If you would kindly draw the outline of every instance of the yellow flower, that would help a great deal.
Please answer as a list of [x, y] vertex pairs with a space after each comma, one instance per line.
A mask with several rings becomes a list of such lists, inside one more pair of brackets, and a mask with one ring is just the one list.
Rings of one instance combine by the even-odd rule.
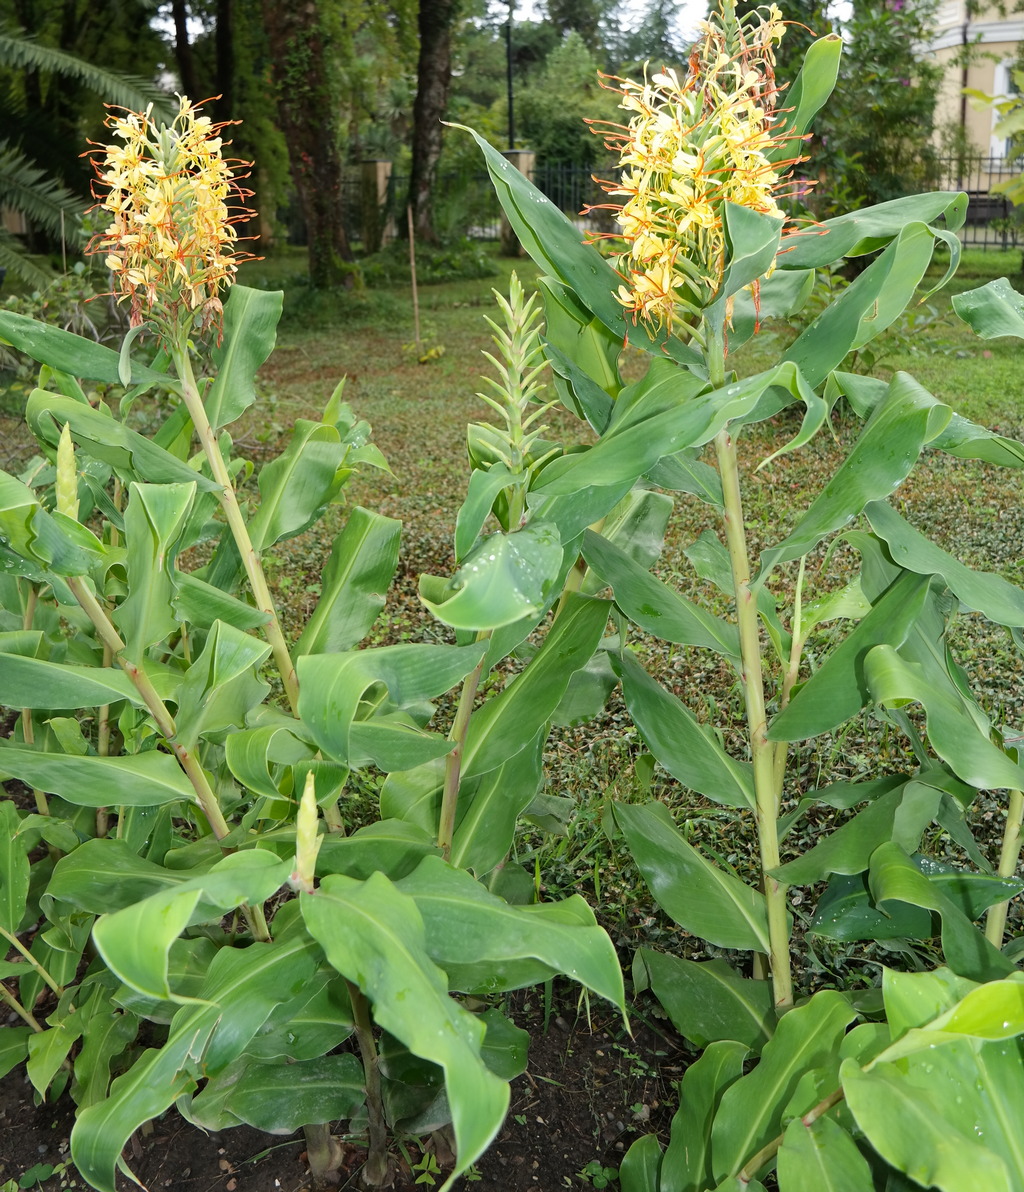
[[252, 256], [237, 249], [237, 224], [253, 216], [241, 203], [250, 193], [238, 184], [250, 163], [225, 161], [221, 133], [226, 124], [215, 124], [185, 97], [179, 97], [179, 112], [169, 127], [158, 127], [150, 112], [108, 115], [106, 124], [119, 140], [91, 151], [99, 185], [107, 189], [97, 196], [97, 206], [112, 215], [112, 223], [92, 241], [89, 251], [106, 253], [106, 264], [113, 274], [122, 300], [129, 300], [132, 326], [151, 320], [163, 335], [219, 325], [221, 313], [220, 289], [234, 280], [238, 262]]
[[771, 156], [785, 137], [777, 131], [779, 90], [774, 81], [774, 47], [785, 31], [780, 11], [774, 4], [738, 20], [721, 9], [702, 25], [702, 38], [692, 53], [685, 78], [668, 69], [640, 82], [615, 78], [623, 109], [632, 115], [627, 126], [596, 127], [606, 138], [607, 147], [617, 152], [623, 171], [619, 181], [600, 183], [609, 194], [625, 200], [613, 208], [625, 247], [617, 260], [626, 284], [619, 291], [619, 300], [635, 320], [695, 335], [704, 309], [715, 299], [725, 271], [724, 203], [731, 202], [771, 216], [784, 216], [778, 204], [790, 167], [802, 158], [772, 162]]

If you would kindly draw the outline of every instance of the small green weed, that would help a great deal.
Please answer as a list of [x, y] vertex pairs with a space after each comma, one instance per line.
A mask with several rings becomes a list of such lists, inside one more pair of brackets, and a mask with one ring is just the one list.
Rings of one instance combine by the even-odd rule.
[[577, 1173], [577, 1177], [586, 1184], [597, 1189], [608, 1188], [618, 1177], [618, 1168], [605, 1166], [597, 1159], [590, 1161]]

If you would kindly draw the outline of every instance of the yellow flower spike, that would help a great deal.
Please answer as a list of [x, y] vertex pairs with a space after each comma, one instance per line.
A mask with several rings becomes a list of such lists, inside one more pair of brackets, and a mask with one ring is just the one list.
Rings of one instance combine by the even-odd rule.
[[308, 771], [306, 777], [305, 784], [297, 815], [296, 826], [296, 851], [295, 866], [288, 882], [294, 889], [310, 893], [314, 892], [315, 863], [323, 838], [318, 834], [319, 820], [319, 811], [315, 794], [315, 782], [313, 771]]
[[97, 195], [97, 206], [114, 217], [104, 232], [93, 238], [88, 251], [105, 253], [121, 301], [129, 301], [132, 326], [151, 321], [164, 338], [185, 336], [191, 328], [220, 327], [220, 290], [234, 281], [238, 262], [254, 258], [237, 249], [237, 225], [254, 214], [240, 204], [250, 193], [238, 184], [250, 163], [227, 161], [222, 157], [224, 124], [215, 124], [187, 98], [179, 95], [179, 111], [170, 127], [157, 127], [150, 111], [107, 116], [107, 125], [121, 141], [92, 150], [97, 182], [109, 190]]
[[642, 81], [612, 79], [622, 97], [621, 106], [631, 116], [628, 126], [594, 126], [618, 155], [623, 171], [620, 181], [601, 183], [608, 194], [625, 199], [614, 211], [624, 246], [618, 265], [625, 282], [617, 298], [635, 320], [696, 338], [702, 311], [714, 301], [727, 265], [723, 216], [726, 201], [772, 216], [784, 217], [777, 200], [783, 194], [790, 167], [802, 158], [774, 163], [770, 158], [786, 135], [779, 132], [779, 92], [774, 79], [774, 48], [785, 30], [780, 11], [774, 4], [746, 15], [740, 23], [722, 8], [701, 26], [704, 38], [693, 51], [685, 78], [665, 69]]
[[73, 443], [68, 423], [64, 423], [58, 443], [55, 488], [56, 510], [77, 522], [79, 513], [78, 486], [78, 476]]

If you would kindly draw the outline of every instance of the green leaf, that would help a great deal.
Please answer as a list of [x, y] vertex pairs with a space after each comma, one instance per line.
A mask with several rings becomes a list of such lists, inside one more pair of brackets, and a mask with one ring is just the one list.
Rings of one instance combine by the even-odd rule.
[[[1004, 437], [953, 412], [945, 429], [931, 441], [930, 446], [958, 457], [976, 459], [1001, 466], [1020, 468], [1024, 467], [1024, 445], [1017, 440]], [[837, 372], [833, 378], [839, 391], [846, 396], [857, 413], [863, 417], [868, 416], [887, 394], [888, 387], [884, 381], [869, 377]]]
[[114, 837], [88, 839], [71, 853], [58, 861], [43, 898], [43, 910], [51, 901], [64, 902], [79, 910], [98, 915], [132, 905], [153, 893], [177, 886], [188, 874], [169, 870], [140, 856], [125, 840]]
[[924, 575], [939, 575], [962, 603], [998, 624], [1014, 627], [1024, 625], [1024, 592], [995, 573], [974, 571], [928, 540], [885, 502], [870, 502], [863, 509], [875, 533], [886, 542], [893, 561], [903, 568]]
[[217, 621], [223, 621], [239, 630], [248, 631], [258, 628], [270, 621], [270, 615], [204, 581], [191, 573], [176, 571], [174, 577], [173, 609], [176, 620], [197, 628], [208, 629]]
[[248, 713], [261, 704], [269, 689], [269, 684], [256, 677], [256, 671], [270, 654], [270, 647], [244, 632], [218, 620], [208, 634], [202, 651], [189, 668], [177, 693], [176, 740], [192, 750], [201, 737], [211, 737], [230, 728], [243, 729]]
[[384, 604], [386, 591], [397, 565], [401, 527], [400, 522], [357, 506], [352, 509], [343, 529], [334, 540], [331, 555], [323, 572], [320, 595], [315, 608], [294, 649], [295, 658], [306, 654], [335, 653], [350, 649], [366, 635]]
[[[503, 861], [511, 848], [519, 819], [534, 799], [543, 779], [543, 753], [547, 735], [547, 726], [543, 724], [532, 743], [515, 753], [498, 767], [460, 786], [458, 812], [451, 850], [452, 864], [481, 875], [487, 873]], [[431, 818], [431, 831], [436, 835], [440, 801]], [[581, 671], [575, 671], [574, 680], [579, 678]], [[434, 788], [440, 796], [441, 785]]]
[[670, 1141], [662, 1162], [660, 1192], [704, 1192], [715, 1183], [711, 1168], [711, 1151], [712, 1129], [723, 1094], [742, 1074], [748, 1050], [743, 1044], [732, 1041], [711, 1043], [695, 1062], [687, 1066], [680, 1083], [680, 1105], [672, 1120]]
[[484, 538], [467, 554], [455, 575], [436, 592], [429, 591], [428, 576], [420, 577], [419, 599], [436, 618], [456, 629], [481, 632], [512, 624], [542, 611], [552, 594], [562, 565], [563, 549], [555, 526], [532, 522], [521, 529], [508, 533], [495, 533]]
[[488, 1070], [481, 1057], [485, 1025], [448, 996], [445, 975], [429, 957], [423, 921], [414, 900], [400, 893], [383, 875], [376, 874], [363, 884], [341, 876], [326, 877], [316, 894], [300, 894], [302, 913], [309, 931], [322, 946], [330, 963], [344, 976], [358, 985], [371, 1001], [376, 1024], [400, 1040], [414, 1055], [440, 1065], [444, 1070], [458, 1151], [455, 1167], [445, 1189], [481, 1155], [499, 1130], [508, 1107], [509, 1087]]
[[269, 725], [227, 735], [225, 742], [225, 759], [233, 776], [252, 793], [273, 799], [280, 797], [278, 770], [312, 758], [314, 751], [312, 747], [295, 736], [286, 725]]
[[622, 390], [611, 425], [597, 444], [584, 451], [559, 457], [546, 465], [533, 485], [533, 493], [551, 495], [570, 494], [589, 486], [609, 486], [634, 481], [651, 470], [662, 458], [709, 441], [726, 425], [754, 412], [767, 391], [777, 386], [808, 406], [805, 423], [791, 447], [805, 441], [821, 425], [827, 412], [824, 404], [807, 385], [798, 368], [788, 362], [744, 380], [710, 392], [701, 392], [707, 385], [682, 368], [674, 368], [665, 360], [631, 390]]
[[902, 314], [912, 299], [931, 261], [936, 239], [933, 230], [923, 223], [908, 223], [868, 268], [829, 305], [786, 351], [784, 358], [797, 363], [811, 385], [818, 386], [842, 362], [849, 352], [863, 347], [882, 332]]
[[116, 1192], [115, 1171], [122, 1150], [136, 1128], [164, 1112], [178, 1097], [193, 1090], [198, 1079], [210, 1076], [235, 1060], [276, 1005], [294, 997], [313, 974], [317, 952], [307, 937], [293, 937], [287, 940], [244, 948], [222, 948], [214, 958], [200, 992], [200, 1005], [183, 1005], [172, 1022], [168, 1039], [161, 1048], [146, 1050], [129, 1071], [114, 1081], [109, 1098], [80, 1112], [71, 1136], [71, 1155], [79, 1173], [99, 1192]]
[[[92, 340], [8, 310], [0, 310], [0, 338], [38, 362], [80, 379], [97, 381], [119, 386], [119, 353]], [[146, 382], [167, 385], [168, 377], [152, 369], [136, 364], [132, 366], [132, 382], [138, 384]]]
[[181, 800], [195, 803], [195, 791], [174, 758], [169, 754], [153, 751], [125, 757], [70, 756], [46, 753], [8, 744], [4, 740], [0, 745], [0, 770], [50, 794], [54, 794], [77, 806], [95, 807], [116, 806], [156, 806]]
[[803, 1074], [814, 1069], [839, 1070], [838, 1048], [847, 1027], [857, 1016], [849, 1001], [840, 992], [825, 990], [815, 994], [809, 1002], [790, 1010], [782, 1016], [771, 1040], [765, 1044], [759, 1063], [752, 1072], [733, 1083], [723, 1095], [712, 1131], [712, 1158], [715, 1175], [719, 1180], [736, 1175], [756, 1152], [780, 1132], [784, 1112]]
[[112, 1062], [123, 1053], [136, 1037], [139, 1026], [138, 1016], [113, 1004], [107, 991], [102, 985], [96, 985], [92, 995], [78, 1011], [83, 1017], [82, 1044], [74, 1063], [74, 1083], [71, 1094], [79, 1108], [83, 1109], [102, 1100], [107, 1094], [110, 1082], [110, 1070]]
[[[622, 551], [635, 563], [647, 570], [656, 563], [664, 548], [665, 535], [674, 505], [673, 497], [638, 485], [631, 490], [606, 517], [600, 531], [600, 536]], [[582, 591], [591, 595], [599, 589], [597, 579], [585, 576]]]
[[619, 1185], [622, 1192], [659, 1192], [659, 1176], [662, 1160], [662, 1149], [656, 1135], [648, 1134], [636, 1140], [626, 1153], [619, 1168]]
[[769, 154], [769, 160], [776, 161], [792, 156], [794, 140], [808, 133], [815, 116], [824, 105], [834, 89], [838, 73], [843, 41], [839, 35], [833, 33], [813, 41], [806, 51], [801, 68], [793, 85], [786, 97], [786, 111], [781, 113], [784, 129], [778, 137], [779, 144]]
[[262, 468], [259, 475], [260, 505], [248, 526], [254, 549], [259, 553], [280, 541], [297, 535], [309, 527], [340, 491], [347, 474], [342, 467], [349, 449], [336, 427], [299, 418], [294, 425], [288, 445], [283, 453]]
[[1004, 336], [1024, 337], [1024, 297], [1012, 288], [1006, 277], [989, 282], [985, 285], [953, 296], [951, 300], [954, 311], [964, 321], [982, 338], [988, 339]]
[[384, 686], [392, 708], [403, 709], [446, 692], [473, 670], [484, 654], [485, 642], [463, 647], [415, 644], [385, 647], [326, 655], [307, 655], [296, 660], [300, 686], [299, 715], [318, 747], [331, 757], [353, 769], [370, 761], [384, 770], [404, 770], [450, 751], [453, 743], [394, 714], [369, 715], [360, 706], [372, 689]]
[[812, 1188], [821, 1192], [873, 1192], [875, 1185], [868, 1163], [847, 1131], [824, 1115], [808, 1126], [798, 1117], [789, 1124], [776, 1159], [780, 1192], [803, 1192]]
[[917, 222], [934, 223], [942, 219], [949, 230], [955, 230], [963, 225], [967, 209], [967, 196], [961, 192], [936, 192], [931, 194], [914, 195], [885, 202], [825, 221], [816, 226], [814, 236], [807, 236], [802, 229], [787, 234], [783, 239], [778, 260], [779, 266], [788, 270], [814, 268], [832, 264], [844, 257], [865, 255], [883, 247], [899, 236], [904, 228]]
[[395, 881], [415, 869], [425, 856], [438, 854], [433, 836], [413, 823], [387, 818], [362, 827], [344, 838], [330, 832], [323, 840], [317, 859], [317, 874], [321, 876], [333, 873], [339, 873], [356, 878], [364, 879], [379, 871]]
[[663, 334], [655, 339], [650, 338], [646, 329], [626, 319], [616, 296], [621, 278], [594, 247], [583, 242], [575, 225], [516, 168], [476, 132], [461, 125], [452, 125], [471, 134], [484, 155], [490, 177], [511, 225], [524, 248], [542, 270], [558, 279], [621, 341], [627, 340], [644, 351], [663, 351], [686, 363], [700, 366], [700, 356], [678, 340]]
[[178, 628], [173, 612], [174, 581], [172, 571], [181, 536], [196, 495], [195, 484], [134, 484], [129, 485], [129, 500], [124, 516], [128, 579], [128, 595], [115, 611], [112, 618], [125, 640], [125, 654], [132, 662], [141, 663], [147, 648], [171, 636]]
[[223, 336], [219, 345], [212, 350], [212, 359], [218, 371], [215, 379], [204, 399], [204, 404], [211, 426], [215, 431], [237, 419], [256, 399], [255, 374], [272, 352], [276, 341], [276, 328], [282, 311], [283, 293], [262, 291], [235, 284], [231, 288], [224, 306]]
[[877, 798], [856, 815], [831, 832], [796, 859], [772, 871], [772, 875], [785, 885], [803, 885], [825, 880], [832, 874], [856, 874], [868, 869], [873, 851], [882, 844], [893, 839], [908, 852], [915, 852], [919, 846], [922, 834], [938, 813], [941, 791], [926, 784], [912, 781]]
[[354, 1054], [346, 1053], [290, 1063], [255, 1062], [244, 1057], [208, 1082], [188, 1107], [188, 1117], [199, 1126], [215, 1130], [242, 1123], [268, 1133], [291, 1134], [307, 1125], [321, 1124], [353, 1117], [365, 1101], [365, 1079], [360, 1062]]
[[26, 1062], [26, 1071], [35, 1090], [44, 1099], [50, 1085], [72, 1048], [81, 1036], [83, 1028], [83, 1017], [81, 1012], [61, 1015], [59, 1009], [48, 1021], [58, 1020], [50, 1028], [34, 1034], [28, 1044], [28, 1058]]
[[539, 651], [527, 668], [499, 694], [488, 701], [470, 717], [463, 755], [462, 777], [467, 779], [493, 770], [530, 744], [550, 721], [574, 673], [589, 661], [597, 647], [607, 621], [609, 606], [608, 602], [570, 593], [554, 620]]
[[705, 1048], [710, 1041], [735, 1040], [757, 1054], [773, 1032], [775, 1019], [770, 981], [744, 979], [724, 962], [716, 960], [698, 963], [641, 946], [633, 965], [643, 964], [653, 991], [679, 1033], [698, 1048]]
[[890, 383], [885, 399], [878, 405], [847, 457], [792, 532], [777, 546], [762, 554], [757, 582], [762, 584], [777, 563], [796, 559], [808, 553], [823, 537], [845, 525], [862, 511], [868, 502], [886, 497], [909, 475], [922, 449], [944, 429], [951, 415], [951, 408], [939, 402], [906, 373], [897, 373]]
[[954, 971], [973, 980], [982, 980], [1004, 976], [1017, 970], [979, 931], [959, 906], [917, 868], [898, 844], [892, 842], [879, 846], [872, 855], [869, 878], [872, 896], [881, 910], [889, 900], [920, 907], [938, 914], [942, 921], [941, 937], [945, 960]]
[[28, 1052], [27, 1047], [28, 1041], [33, 1032], [28, 1026], [0, 1026], [0, 1077], [6, 1076], [15, 1067], [26, 1059]]
[[640, 734], [659, 762], [681, 783], [720, 804], [732, 807], [754, 808], [753, 776], [750, 763], [732, 758], [723, 748], [714, 732], [700, 723], [689, 709], [648, 674], [631, 653], [627, 652], [612, 661], [622, 678], [624, 699]]
[[616, 803], [613, 807], [616, 822], [624, 832], [630, 850], [655, 900], [680, 926], [718, 946], [746, 950], [768, 951], [767, 922], [764, 895], [708, 861], [685, 840], [676, 828], [666, 807], [659, 803], [640, 805]]
[[173, 942], [194, 919], [198, 907], [200, 919], [209, 918], [211, 906], [221, 913], [235, 909], [243, 903], [260, 904], [277, 891], [287, 878], [290, 865], [263, 849], [228, 855], [206, 873], [99, 918], [93, 930], [94, 941], [107, 966], [126, 984], [152, 998], [175, 999], [168, 980], [169, 952]]
[[124, 481], [159, 483], [195, 484], [202, 491], [216, 492], [218, 487], [215, 481], [192, 469], [189, 465], [105, 413], [72, 399], [37, 389], [30, 394], [25, 411], [26, 420], [36, 437], [56, 447], [64, 423], [68, 423], [76, 445], [85, 453], [110, 465]]
[[538, 282], [544, 301], [545, 351], [556, 377], [563, 377], [571, 391], [571, 400], [566, 403], [566, 395], [555, 381], [563, 402], [580, 417], [585, 419], [600, 433], [604, 430], [612, 411], [614, 398], [622, 387], [617, 363], [622, 351], [623, 339], [597, 319], [569, 287], [550, 277], [540, 277]]
[[[1009, 1192], [1016, 1187], [1015, 1174], [1021, 1170], [1024, 1157], [1019, 1155], [1012, 1169], [989, 1144], [997, 1130], [1006, 1137], [1000, 1119], [1005, 1115], [992, 1105], [992, 1098], [1002, 1098], [1015, 1084], [1017, 1097], [1024, 1094], [1019, 1054], [1012, 1057], [1016, 1077], [1008, 1088], [1006, 1080], [993, 1081], [981, 1053], [1000, 1046], [992, 1044], [972, 1057], [969, 1043], [956, 1047], [943, 1047], [941, 1058], [910, 1062], [907, 1072], [894, 1065], [876, 1065], [866, 1072], [853, 1060], [844, 1061], [840, 1074], [846, 1102], [860, 1128], [885, 1161], [905, 1173], [918, 1184], [951, 1192], [972, 1192], [983, 1187], [988, 1192]], [[1019, 1131], [1015, 1143], [1000, 1149], [1020, 1151]]]
[[3, 570], [27, 576], [38, 583], [48, 582], [50, 575], [28, 564], [22, 565], [21, 560], [31, 561], [62, 575], [85, 575], [103, 558], [103, 546], [86, 528], [59, 514], [52, 515], [44, 509], [35, 495], [26, 485], [4, 472], [0, 472], [0, 535], [4, 539]]
[[960, 692], [938, 666], [928, 666], [904, 660], [890, 645], [878, 645], [869, 652], [864, 661], [864, 673], [873, 696], [878, 703], [901, 706], [910, 701], [921, 703], [927, 715], [928, 737], [933, 749], [959, 778], [975, 788], [1020, 789], [1024, 784], [1024, 769], [990, 740], [987, 721], [977, 708], [977, 716], [970, 713]]
[[560, 902], [516, 907], [495, 896], [463, 870], [454, 867], [437, 857], [426, 857], [411, 875], [396, 883], [396, 888], [413, 899], [423, 919], [428, 954], [448, 974], [449, 988], [469, 993], [495, 992], [541, 982], [561, 972], [610, 1001], [625, 1014], [622, 974], [612, 943], [582, 898], [575, 896]]
[[275, 1008], [246, 1048], [246, 1055], [257, 1060], [283, 1060], [300, 1061], [313, 1059], [332, 1051], [353, 1033], [353, 1019], [351, 1003], [344, 981], [331, 970], [326, 968], [312, 979], [294, 999], [282, 1003]]
[[728, 264], [716, 297], [716, 303], [740, 291], [764, 275], [775, 262], [784, 220], [754, 210], [739, 204], [726, 201], [723, 205], [723, 229], [726, 240], [726, 257]]
[[11, 935], [18, 931], [26, 910], [30, 879], [30, 868], [25, 839], [20, 837], [20, 819], [15, 804], [7, 799], [0, 802], [0, 926]]
[[739, 640], [735, 626], [715, 616], [651, 574], [647, 569], [602, 535], [589, 530], [585, 533], [582, 553], [591, 569], [613, 589], [617, 606], [639, 627], [661, 639], [680, 644], [705, 647], [732, 659], [739, 657]]

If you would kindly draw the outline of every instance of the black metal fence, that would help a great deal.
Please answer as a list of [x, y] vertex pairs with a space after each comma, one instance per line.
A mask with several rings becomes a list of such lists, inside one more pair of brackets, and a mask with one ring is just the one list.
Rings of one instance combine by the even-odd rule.
[[1024, 244], [1024, 209], [1016, 210], [1006, 197], [996, 191], [997, 186], [1020, 176], [1024, 169], [1024, 159], [975, 154], [961, 154], [939, 160], [937, 184], [940, 189], [966, 191], [969, 201], [966, 222], [959, 234], [965, 246], [994, 250], [1015, 248]]
[[[975, 154], [966, 154], [936, 159], [933, 182], [937, 189], [966, 191], [970, 199], [965, 226], [959, 234], [964, 246], [994, 250], [1024, 247], [1024, 206], [1017, 211], [995, 187], [1024, 173], [1024, 158], [1013, 159]], [[443, 174], [438, 177], [434, 195], [434, 223], [442, 238], [465, 236], [475, 239], [496, 240], [500, 236], [501, 208], [485, 170]], [[392, 173], [374, 211], [377, 196], [358, 166], [346, 179], [340, 195], [346, 228], [353, 243], [365, 245], [367, 228], [376, 226], [386, 240], [393, 238], [404, 223], [409, 178]], [[549, 162], [534, 167], [533, 184], [584, 231], [597, 232], [611, 229], [610, 217], [601, 210], [601, 204], [610, 201], [587, 168]], [[305, 243], [305, 229], [296, 204], [280, 213], [291, 243]]]

